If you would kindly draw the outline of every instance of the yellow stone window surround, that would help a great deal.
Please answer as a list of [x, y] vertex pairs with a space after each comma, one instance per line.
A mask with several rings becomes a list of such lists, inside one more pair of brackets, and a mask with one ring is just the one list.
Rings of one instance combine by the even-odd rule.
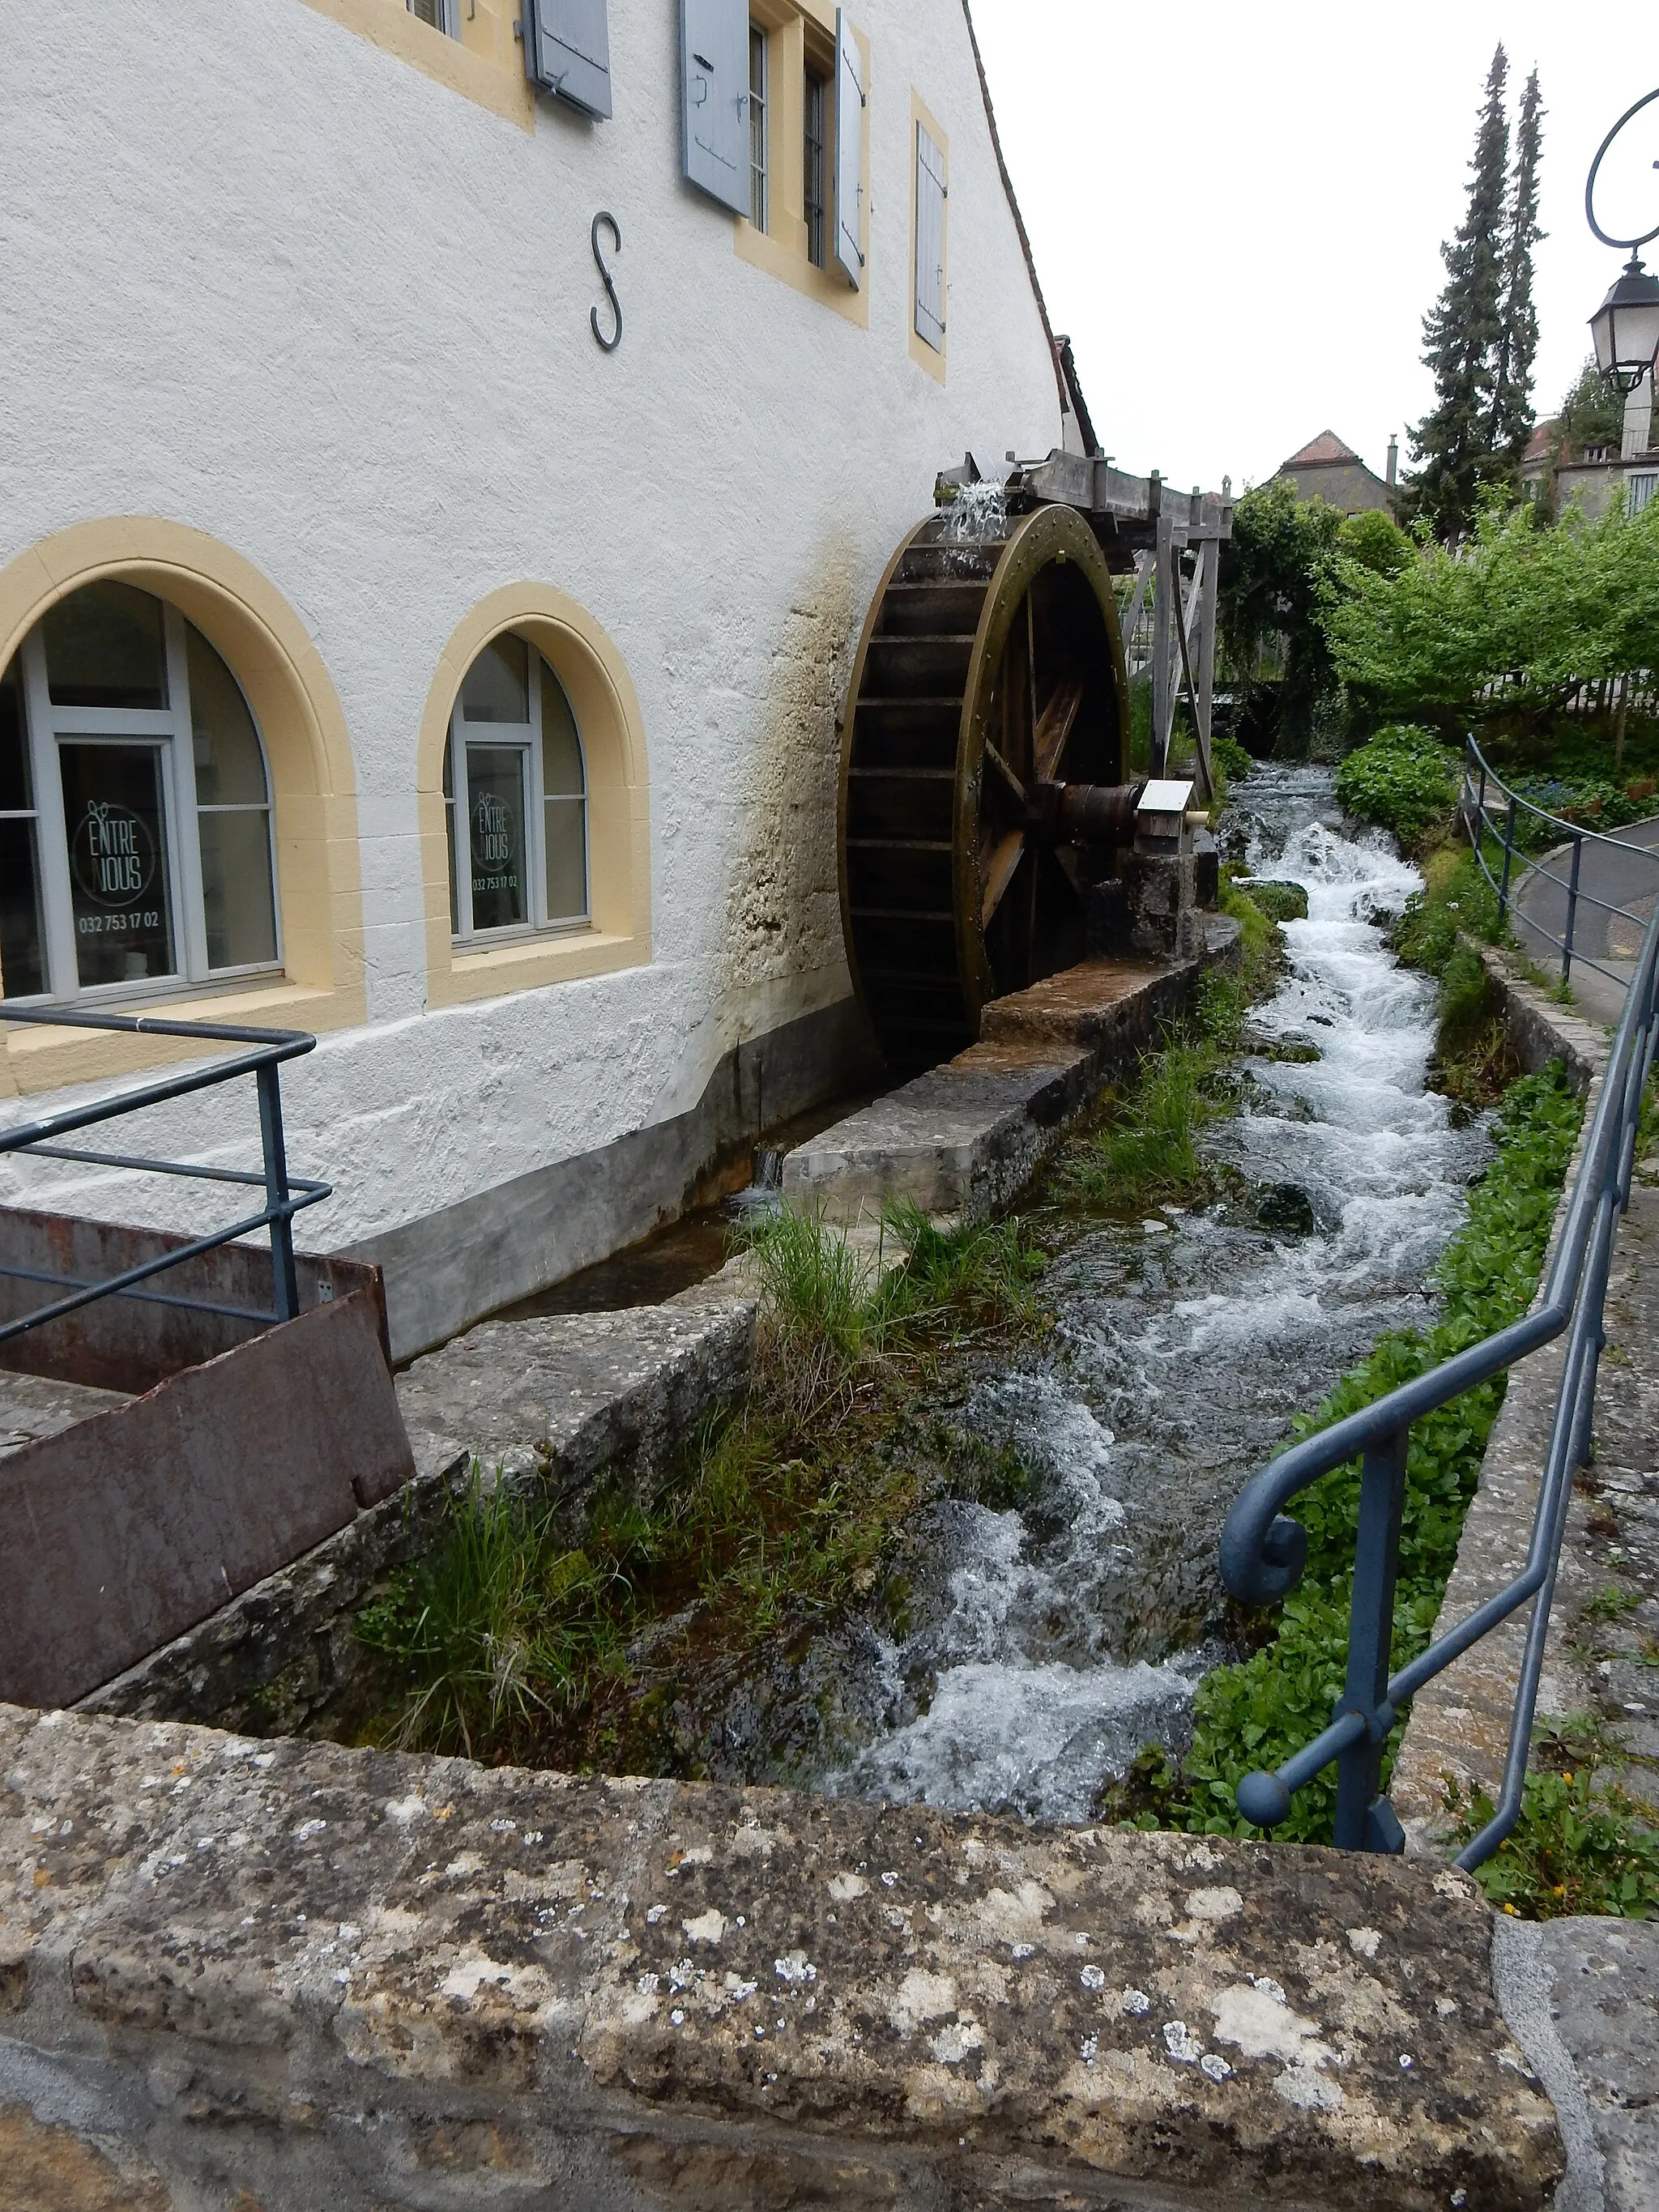
[[[834, 264], [832, 242], [836, 9], [817, 0], [750, 0], [750, 17], [767, 35], [769, 94], [767, 134], [769, 202], [767, 228], [763, 230], [742, 216], [732, 217], [738, 258], [782, 280], [863, 328], [869, 328], [869, 210], [871, 49], [866, 35], [854, 27], [866, 97], [861, 122], [860, 176], [864, 185], [860, 219], [860, 245], [866, 254], [865, 283], [854, 289]], [[826, 264], [820, 268], [809, 258], [804, 181], [805, 75], [809, 54], [829, 83], [826, 101]]]
[[[125, 516], [76, 525], [41, 542], [0, 570], [0, 668], [10, 662], [29, 631], [60, 598], [103, 579], [129, 582], [175, 605], [217, 649], [239, 682], [261, 732], [270, 774], [283, 972], [240, 983], [185, 988], [161, 1003], [147, 998], [139, 1010], [148, 1015], [322, 1030], [365, 1021], [364, 943], [354, 767], [344, 718], [327, 672], [301, 619], [274, 586], [243, 557], [212, 537], [170, 520]], [[184, 1041], [0, 1024], [0, 1097], [111, 1078], [201, 1054]]]
[[[417, 799], [428, 963], [428, 1003], [432, 1008], [467, 1003], [647, 963], [651, 958], [649, 796], [642, 717], [624, 662], [605, 631], [579, 604], [552, 586], [528, 582], [501, 587], [471, 610], [444, 648], [422, 714], [417, 757]], [[527, 640], [546, 659], [565, 690], [581, 738], [587, 781], [590, 922], [515, 933], [495, 943], [455, 940], [452, 933], [443, 769], [453, 708], [466, 672], [489, 640], [509, 630]]]
[[520, 0], [455, 0], [457, 38], [424, 22], [410, 11], [405, 0], [304, 0], [307, 5], [412, 65], [424, 74], [530, 132], [535, 128], [536, 94], [526, 75], [523, 47], [514, 35], [514, 26], [520, 19]]

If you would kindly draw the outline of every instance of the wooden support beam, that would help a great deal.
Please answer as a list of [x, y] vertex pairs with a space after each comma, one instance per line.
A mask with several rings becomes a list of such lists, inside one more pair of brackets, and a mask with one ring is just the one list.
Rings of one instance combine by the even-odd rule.
[[1171, 526], [1168, 516], [1159, 514], [1157, 527], [1154, 574], [1153, 704], [1150, 772], [1156, 780], [1166, 776], [1174, 709], [1172, 654], [1174, 648], [1174, 621], [1178, 619], [1176, 565]]
[[1212, 538], [1200, 546], [1198, 584], [1199, 620], [1197, 643], [1197, 693], [1195, 704], [1199, 744], [1206, 782], [1213, 791], [1210, 759], [1214, 672], [1217, 637], [1219, 541]]
[[1153, 552], [1144, 550], [1136, 555], [1134, 569], [1135, 583], [1128, 607], [1121, 621], [1121, 632], [1127, 653], [1130, 640], [1139, 625], [1154, 562]]

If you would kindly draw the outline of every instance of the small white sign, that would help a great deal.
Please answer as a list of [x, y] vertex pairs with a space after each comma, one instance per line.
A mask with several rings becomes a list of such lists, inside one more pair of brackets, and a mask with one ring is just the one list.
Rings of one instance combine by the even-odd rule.
[[1184, 813], [1191, 805], [1194, 786], [1192, 781], [1165, 780], [1148, 781], [1139, 803], [1138, 812], [1164, 814]]

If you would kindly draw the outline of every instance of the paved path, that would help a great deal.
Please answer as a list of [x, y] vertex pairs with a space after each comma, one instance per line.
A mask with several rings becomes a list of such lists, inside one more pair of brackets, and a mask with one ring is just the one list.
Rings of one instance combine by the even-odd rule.
[[[1629, 977], [1641, 941], [1641, 925], [1652, 916], [1659, 888], [1659, 817], [1612, 833], [1617, 845], [1585, 841], [1581, 866], [1580, 891], [1640, 918], [1637, 922], [1580, 900], [1575, 922], [1571, 982], [1577, 1005], [1593, 1018], [1613, 1024], [1622, 1012], [1624, 993], [1620, 979]], [[1542, 866], [1565, 879], [1570, 873], [1571, 847], [1564, 844], [1524, 874], [1513, 900], [1516, 933], [1528, 953], [1553, 976], [1559, 973], [1559, 940], [1565, 933], [1567, 894], [1564, 885], [1548, 880], [1538, 872]], [[1582, 963], [1579, 954], [1613, 971], [1607, 976]]]
[[[1615, 1252], [1606, 1310], [1607, 1341], [1598, 1378], [1592, 1467], [1574, 1488], [1547, 1666], [1552, 1712], [1586, 1717], [1573, 1725], [1583, 1765], [1659, 1808], [1659, 1156], [1650, 1152], [1642, 1167]], [[1502, 1932], [1495, 1966], [1500, 2002], [1555, 2102], [1569, 2155], [1569, 2175], [1556, 2199], [1556, 2212], [1655, 2212], [1659, 2197], [1659, 1926], [1577, 1917]], [[1547, 2019], [1526, 2012], [1524, 1991], [1543, 1997]], [[1548, 2079], [1565, 2057], [1571, 2078]]]

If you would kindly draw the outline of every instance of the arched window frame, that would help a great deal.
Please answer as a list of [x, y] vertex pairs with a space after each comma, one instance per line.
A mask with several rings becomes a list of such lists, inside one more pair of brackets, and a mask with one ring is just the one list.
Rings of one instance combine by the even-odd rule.
[[[582, 785], [578, 793], [554, 793], [545, 790], [544, 768], [543, 672], [558, 681], [533, 639], [515, 629], [503, 633], [519, 638], [527, 648], [528, 719], [522, 724], [498, 721], [471, 722], [465, 718], [465, 681], [451, 711], [444, 780], [452, 933], [457, 947], [592, 928], [592, 896], [586, 747], [574, 708], [564, 694], [577, 745]], [[526, 921], [488, 928], [475, 927], [471, 864], [462, 866], [462, 840], [472, 811], [468, 769], [468, 743], [520, 752], [526, 826], [526, 870], [532, 895]], [[573, 805], [580, 808], [584, 902], [580, 913], [554, 915], [548, 910], [546, 822], [549, 805]]]
[[[30, 778], [46, 989], [27, 996], [24, 1003], [126, 1001], [176, 996], [179, 989], [279, 975], [283, 972], [282, 907], [277, 878], [271, 772], [265, 738], [244, 688], [236, 682], [257, 742], [264, 796], [262, 804], [203, 805], [197, 792], [185, 617], [169, 600], [153, 592], [161, 608], [168, 704], [161, 709], [55, 705], [51, 699], [43, 623], [33, 624], [18, 651]], [[83, 986], [80, 980], [70, 878], [70, 856], [58, 749], [64, 740], [153, 744], [158, 749], [167, 853], [166, 886], [176, 963], [168, 975]], [[200, 848], [200, 817], [204, 813], [262, 811], [272, 890], [273, 959], [216, 968], [209, 961]]]

